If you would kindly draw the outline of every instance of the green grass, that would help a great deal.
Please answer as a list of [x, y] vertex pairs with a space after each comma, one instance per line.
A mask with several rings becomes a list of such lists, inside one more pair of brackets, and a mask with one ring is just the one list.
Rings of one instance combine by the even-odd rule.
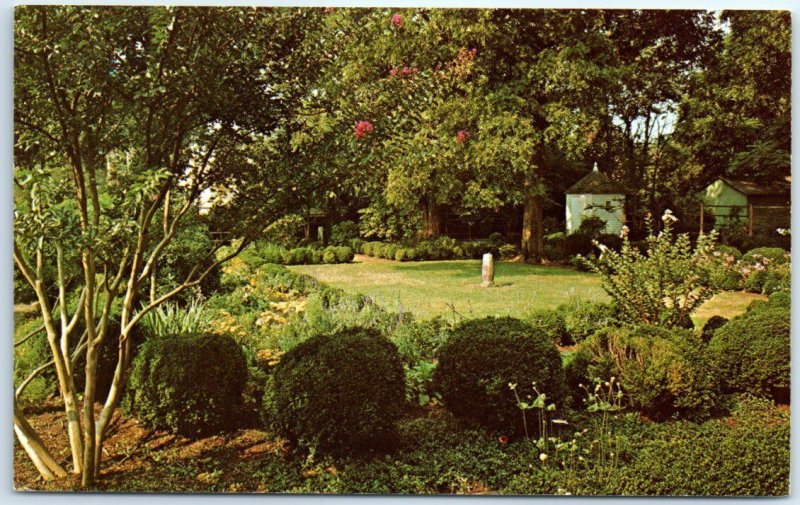
[[533, 308], [553, 308], [572, 296], [601, 301], [609, 299], [601, 287], [599, 276], [558, 267], [529, 265], [520, 263], [495, 263], [495, 287], [487, 288], [481, 287], [481, 264], [479, 260], [469, 260], [403, 263], [366, 258], [365, 262], [334, 265], [307, 265], [289, 267], [295, 271], [310, 275], [333, 286], [349, 291], [368, 295], [388, 308], [407, 310], [422, 318], [429, 318], [439, 315], [451, 315], [453, 310], [466, 317], [520, 315]]
[[[500, 262], [495, 265], [495, 287], [487, 288], [481, 287], [481, 265], [479, 260], [469, 260], [403, 263], [358, 256], [355, 262], [350, 264], [293, 266], [289, 268], [350, 292], [368, 295], [388, 308], [409, 311], [422, 319], [452, 315], [453, 310], [466, 317], [479, 317], [491, 315], [520, 317], [533, 308], [553, 308], [574, 296], [583, 299], [608, 302], [608, 296], [601, 287], [599, 275], [560, 267]], [[697, 312], [695, 322], [702, 325], [711, 315], [721, 315], [729, 318], [744, 311], [753, 300], [766, 298], [761, 295], [738, 293], [720, 293]]]

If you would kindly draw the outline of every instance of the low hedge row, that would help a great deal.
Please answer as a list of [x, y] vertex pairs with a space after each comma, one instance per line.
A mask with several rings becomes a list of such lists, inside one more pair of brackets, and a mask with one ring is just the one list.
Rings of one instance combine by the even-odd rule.
[[348, 245], [320, 247], [308, 246], [298, 247], [290, 249], [279, 245], [267, 242], [255, 242], [240, 254], [240, 259], [252, 268], [257, 268], [262, 265], [268, 263], [286, 265], [313, 264], [326, 264], [347, 263], [352, 261], [354, 256], [354, 249]]

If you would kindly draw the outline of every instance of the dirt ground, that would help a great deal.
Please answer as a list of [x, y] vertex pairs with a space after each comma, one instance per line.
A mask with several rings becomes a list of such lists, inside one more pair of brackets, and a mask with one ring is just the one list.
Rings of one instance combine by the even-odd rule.
[[[141, 426], [136, 419], [125, 418], [118, 410], [105, 445], [100, 483], [101, 489], [124, 489], [123, 480], [128, 484], [133, 476], [141, 478], [155, 470], [153, 477], [159, 473], [155, 467], [188, 461], [201, 461], [205, 458], [213, 457], [215, 461], [234, 460], [238, 462], [256, 458], [267, 453], [284, 452], [282, 444], [269, 439], [265, 432], [254, 429], [239, 430], [233, 433], [194, 440], [190, 440], [170, 433], [149, 430]], [[64, 414], [58, 401], [52, 400], [35, 407], [31, 406], [24, 409], [27, 418], [56, 458], [68, 471], [71, 467], [71, 459], [65, 435]], [[15, 440], [14, 453], [14, 488], [19, 491], [26, 490], [46, 490], [51, 491], [75, 489], [79, 488], [78, 477], [48, 483], [43, 481], [23, 450]], [[213, 475], [199, 474], [185, 477], [197, 481], [174, 486], [178, 488], [198, 488], [202, 491], [204, 480], [209, 484], [215, 484]], [[95, 407], [99, 414], [100, 405]]]

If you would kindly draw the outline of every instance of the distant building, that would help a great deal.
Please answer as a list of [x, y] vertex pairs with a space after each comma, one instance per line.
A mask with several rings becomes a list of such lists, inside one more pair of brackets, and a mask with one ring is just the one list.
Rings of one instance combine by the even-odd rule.
[[791, 183], [787, 180], [779, 180], [766, 184], [751, 181], [722, 177], [706, 187], [703, 196], [703, 206], [705, 211], [713, 217], [715, 227], [739, 224], [746, 225], [749, 234], [753, 234], [753, 229], [770, 229], [778, 227], [788, 227], [790, 218], [790, 203]]
[[607, 224], [602, 233], [619, 234], [625, 222], [624, 206], [625, 202], [625, 193], [623, 187], [599, 171], [596, 162], [592, 171], [577, 182], [566, 191], [566, 233], [570, 234], [576, 232], [585, 218], [593, 216], [600, 218]]

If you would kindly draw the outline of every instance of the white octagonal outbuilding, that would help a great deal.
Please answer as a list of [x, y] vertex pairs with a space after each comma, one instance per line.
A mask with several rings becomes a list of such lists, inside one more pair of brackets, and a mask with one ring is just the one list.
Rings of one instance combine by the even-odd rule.
[[625, 196], [623, 187], [599, 171], [596, 162], [592, 171], [577, 182], [566, 191], [566, 234], [576, 233], [585, 217], [595, 216], [603, 220], [607, 225], [601, 233], [620, 234], [625, 221], [624, 205]]

